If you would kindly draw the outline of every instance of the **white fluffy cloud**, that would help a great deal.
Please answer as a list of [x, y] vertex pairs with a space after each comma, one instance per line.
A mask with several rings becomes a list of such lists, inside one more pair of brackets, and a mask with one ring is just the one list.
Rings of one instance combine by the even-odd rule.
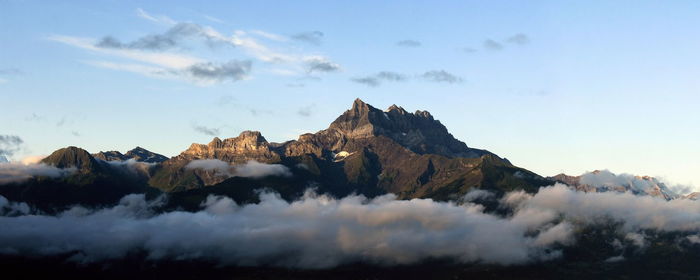
[[213, 171], [215, 176], [236, 177], [260, 178], [268, 176], [280, 176], [287, 177], [292, 176], [292, 174], [288, 167], [280, 164], [270, 164], [262, 163], [252, 160], [245, 163], [233, 166], [227, 162], [216, 159], [201, 159], [189, 162], [185, 167], [187, 169], [200, 169], [209, 171]]
[[530, 198], [524, 198], [517, 206], [519, 210], [515, 215], [514, 219], [521, 218], [531, 220], [537, 220], [532, 217], [543, 217], [537, 221], [532, 221], [529, 225], [534, 226], [550, 220], [546, 217], [557, 217], [562, 215], [567, 219], [593, 224], [607, 221], [602, 218], [608, 218], [622, 223], [627, 231], [646, 230], [669, 231], [700, 231], [700, 202], [686, 199], [677, 199], [668, 201], [662, 198], [647, 196], [640, 196], [629, 193], [608, 192], [600, 193], [593, 193], [577, 192], [562, 184], [557, 184], [551, 187], [541, 188], [539, 192]]
[[[325, 268], [359, 261], [386, 265], [414, 263], [433, 258], [449, 258], [461, 263], [524, 264], [560, 257], [561, 253], [553, 248], [576, 243], [576, 227], [598, 224], [612, 220], [621, 223], [621, 238], [641, 250], [648, 245], [645, 229], [685, 234], [689, 243], [697, 243], [700, 229], [700, 202], [688, 200], [671, 200], [616, 192], [594, 193], [578, 192], [558, 183], [553, 186], [542, 188], [534, 195], [518, 191], [506, 194], [501, 200], [502, 205], [513, 210], [513, 214], [505, 217], [483, 212], [484, 206], [470, 203], [438, 202], [428, 199], [398, 200], [391, 194], [369, 199], [357, 195], [338, 199], [307, 193], [301, 199], [290, 203], [271, 193], [263, 193], [259, 204], [239, 205], [228, 197], [208, 196], [201, 211], [154, 213], [152, 207], [161, 205], [162, 200], [146, 201], [143, 195], [125, 196], [117, 206], [96, 211], [75, 207], [56, 216], [30, 215], [27, 206], [0, 199], [0, 229], [0, 252], [7, 254], [32, 255], [49, 255], [75, 253], [71, 260], [88, 262], [122, 258], [131, 252], [140, 251], [147, 253], [149, 259], [193, 259], [214, 261], [224, 265], [267, 265], [304, 268]], [[194, 166], [233, 172], [227, 162], [197, 161]], [[472, 193], [471, 197], [491, 197], [481, 191]], [[606, 261], [624, 261], [623, 257], [613, 256]]]
[[557, 253], [545, 253], [542, 249], [558, 241], [555, 232], [539, 237], [526, 236], [526, 229], [505, 219], [482, 213], [480, 207], [437, 202], [427, 199], [416, 199], [408, 201], [395, 200], [395, 196], [387, 195], [370, 200], [355, 195], [338, 200], [323, 196], [307, 195], [299, 201], [288, 203], [275, 194], [262, 194], [260, 203], [242, 206], [225, 197], [209, 197], [204, 204], [205, 210], [194, 213], [176, 211], [162, 214], [149, 213], [149, 204], [141, 194], [124, 197], [118, 206], [93, 212], [77, 207], [56, 216], [27, 215], [15, 217], [0, 217], [0, 227], [7, 230], [0, 231], [0, 250], [5, 253], [29, 255], [48, 255], [79, 251], [72, 259], [78, 261], [96, 261], [123, 257], [134, 250], [146, 250], [150, 259], [209, 259], [225, 264], [252, 265], [271, 265], [308, 268], [323, 268], [356, 261], [364, 261], [382, 264], [408, 264], [433, 257], [450, 257], [462, 262], [513, 264], [556, 257]]
[[[327, 57], [319, 54], [301, 52], [298, 46], [289, 45], [291, 39], [318, 43], [323, 33], [318, 32], [302, 33], [289, 37], [256, 30], [249, 32], [238, 30], [229, 35], [220, 32], [213, 27], [190, 22], [177, 22], [165, 16], [154, 16], [141, 9], [137, 9], [137, 15], [150, 21], [167, 25], [168, 29], [160, 33], [149, 34], [130, 41], [123, 41], [111, 36], [106, 36], [100, 39], [78, 37], [59, 35], [51, 35], [47, 39], [86, 50], [118, 58], [127, 58], [130, 62], [96, 60], [84, 62], [93, 66], [136, 73], [150, 77], [170, 79], [182, 79], [200, 85], [209, 85], [226, 81], [236, 81], [245, 79], [251, 74], [253, 61], [260, 61], [263, 67], [273, 65], [271, 73], [283, 73], [301, 76], [316, 73], [325, 73], [338, 71], [341, 67]], [[221, 46], [225, 46], [242, 50], [243, 59], [230, 59], [226, 61], [208, 61], [200, 57], [183, 54], [194, 49], [201, 49], [201, 43], [210, 49]], [[187, 43], [199, 43], [192, 46]]]
[[68, 168], [64, 169], [51, 166], [42, 163], [38, 164], [26, 164], [16, 163], [0, 163], [0, 185], [4, 184], [22, 182], [36, 176], [57, 177], [68, 175], [76, 171], [76, 168]]

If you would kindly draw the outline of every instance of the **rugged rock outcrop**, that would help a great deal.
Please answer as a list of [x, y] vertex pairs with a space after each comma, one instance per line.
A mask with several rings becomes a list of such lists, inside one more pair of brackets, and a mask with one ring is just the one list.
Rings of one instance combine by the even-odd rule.
[[137, 146], [137, 147], [133, 149], [128, 151], [124, 156], [128, 159], [134, 159], [137, 161], [151, 163], [159, 163], [164, 161], [168, 159], [167, 157], [157, 153], [152, 152], [141, 147]]
[[259, 162], [272, 163], [280, 161], [280, 156], [270, 149], [270, 145], [260, 132], [256, 131], [244, 131], [237, 137], [222, 140], [216, 137], [208, 144], [200, 144], [194, 143], [186, 150], [179, 155], [172, 159], [173, 161], [203, 159], [217, 159], [232, 163], [244, 163], [251, 160], [255, 160]]
[[112, 151], [100, 152], [92, 155], [96, 158], [106, 161], [123, 161], [133, 159], [136, 161], [150, 163], [159, 163], [164, 161], [168, 159], [168, 158], [164, 156], [147, 150], [143, 148], [137, 146], [137, 147], [123, 154], [117, 151]]

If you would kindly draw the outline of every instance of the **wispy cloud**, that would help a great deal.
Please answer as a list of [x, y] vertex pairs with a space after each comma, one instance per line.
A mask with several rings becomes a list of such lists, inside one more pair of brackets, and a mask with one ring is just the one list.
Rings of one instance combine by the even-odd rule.
[[140, 8], [136, 8], [136, 15], [141, 18], [154, 22], [163, 24], [172, 25], [178, 23], [174, 20], [166, 16], [160, 15], [152, 15]]
[[[136, 73], [150, 77], [182, 79], [202, 85], [209, 85], [226, 81], [237, 81], [249, 75], [251, 71], [252, 60], [264, 62], [263, 67], [273, 63], [274, 71], [269, 72], [285, 75], [308, 75], [312, 73], [328, 73], [340, 70], [340, 65], [322, 55], [299, 53], [298, 49], [286, 50], [275, 49], [259, 40], [260, 38], [281, 43], [289, 41], [287, 37], [259, 30], [249, 32], [238, 30], [229, 35], [225, 35], [211, 27], [188, 22], [178, 22], [166, 17], [152, 15], [138, 8], [137, 13], [140, 17], [156, 22], [166, 23], [170, 26], [165, 32], [146, 35], [131, 41], [122, 41], [111, 36], [105, 36], [99, 40], [61, 35], [51, 35], [47, 39], [101, 54], [135, 60], [130, 63], [111, 61], [88, 61], [87, 63], [99, 67]], [[192, 49], [190, 45], [182, 45], [186, 42], [200, 42], [209, 47], [222, 46], [230, 46], [241, 50], [244, 56], [248, 56], [252, 59], [230, 60], [226, 62], [207, 61], [198, 57], [181, 54]], [[293, 39], [319, 44], [323, 33], [315, 31], [296, 34]]]
[[371, 87], [378, 87], [380, 84], [380, 80], [375, 77], [369, 76], [367, 77], [355, 78], [351, 78], [351, 81], [362, 84], [364, 84]]
[[191, 161], [184, 167], [187, 169], [198, 169], [215, 172], [215, 176], [230, 177], [262, 178], [269, 176], [275, 176], [288, 177], [292, 176], [291, 170], [282, 164], [271, 164], [261, 163], [254, 160], [249, 161], [243, 164], [233, 165], [227, 162], [216, 159], [201, 159]]
[[217, 23], [225, 23], [225, 21], [216, 17], [208, 15], [204, 15], [204, 18], [210, 21]]
[[315, 104], [311, 104], [300, 108], [299, 109], [297, 112], [297, 114], [303, 117], [310, 117], [312, 114], [315, 107]]
[[324, 72], [335, 72], [341, 69], [340, 65], [333, 62], [324, 57], [318, 56], [311, 56], [313, 57], [308, 57], [303, 60], [305, 64], [307, 73], [319, 72], [323, 73]]
[[488, 39], [483, 42], [483, 47], [488, 50], [497, 51], [499, 51], [503, 49], [503, 45], [502, 44], [491, 39]]
[[[483, 41], [482, 45], [484, 49], [494, 51], [500, 51], [505, 49], [505, 44], [509, 44], [513, 45], [520, 46], [526, 45], [530, 43], [530, 38], [525, 34], [521, 33], [517, 33], [501, 41], [497, 41], [492, 39], [487, 39]], [[468, 52], [472, 52], [477, 51], [470, 48], [463, 49]]]
[[25, 73], [21, 70], [17, 68], [6, 68], [4, 69], [0, 69], [0, 75], [8, 75], [6, 76], [15, 75], [21, 75]]
[[197, 63], [205, 62], [202, 59], [190, 56], [174, 53], [147, 52], [139, 50], [114, 48], [104, 48], [93, 45], [94, 40], [89, 38], [84, 38], [59, 35], [51, 35], [47, 39], [94, 52], [135, 60], [167, 68], [185, 68]]
[[25, 121], [42, 121], [46, 120], [46, 117], [41, 115], [35, 114], [37, 113], [33, 113], [29, 116], [25, 117]]
[[406, 76], [399, 73], [387, 71], [383, 71], [366, 77], [352, 78], [351, 81], [362, 84], [372, 87], [378, 87], [382, 82], [387, 81], [394, 82], [398, 82], [407, 80]]
[[434, 82], [456, 83], [460, 83], [464, 80], [462, 78], [450, 73], [445, 71], [446, 70], [431, 70], [433, 71], [428, 71], [419, 76], [423, 78], [423, 79]]
[[19, 136], [15, 135], [0, 135], [0, 156], [6, 156], [10, 157], [15, 153], [20, 150], [20, 147], [24, 142]]
[[211, 62], [194, 64], [184, 70], [184, 74], [190, 76], [195, 80], [207, 82], [221, 82], [227, 80], [237, 81], [246, 77], [250, 72], [252, 67], [252, 63], [250, 60], [242, 61], [233, 60], [226, 63], [220, 64], [216, 64]]
[[506, 39], [506, 42], [518, 45], [524, 45], [529, 43], [530, 41], [529, 37], [526, 35], [522, 33], [518, 33]]
[[397, 46], [406, 47], [419, 47], [423, 44], [421, 42], [414, 40], [401, 40], [396, 43]]
[[78, 170], [74, 167], [64, 169], [46, 165], [44, 164], [32, 164], [10, 163], [0, 163], [0, 185], [5, 184], [21, 182], [25, 181], [37, 176], [52, 177], [59, 177], [68, 175]]
[[282, 42], [288, 41], [288, 38], [282, 35], [272, 33], [259, 30], [253, 30], [249, 33], [257, 35], [270, 40]]
[[220, 129], [218, 128], [212, 128], [201, 125], [194, 125], [192, 126], [194, 130], [200, 133], [211, 136], [216, 136], [220, 134]]
[[218, 44], [227, 44], [233, 46], [237, 45], [234, 39], [227, 37], [210, 27], [203, 26], [193, 23], [177, 23], [162, 34], [152, 34], [139, 38], [132, 42], [127, 43], [123, 43], [116, 39], [110, 36], [103, 38], [94, 46], [104, 48], [131, 49], [148, 50], [157, 51], [170, 49], [178, 46], [185, 39], [200, 39], [210, 46], [214, 46]]
[[[24, 72], [17, 68], [8, 68], [4, 69], [0, 69], [0, 76], [17, 76], [22, 75], [25, 73]], [[5, 78], [1, 77], [0, 78], [0, 84], [3, 84], [9, 82], [9, 80]]]
[[291, 38], [298, 41], [309, 43], [315, 45], [320, 45], [321, 41], [324, 36], [323, 32], [317, 31], [312, 31], [308, 32], [304, 32], [292, 35]]

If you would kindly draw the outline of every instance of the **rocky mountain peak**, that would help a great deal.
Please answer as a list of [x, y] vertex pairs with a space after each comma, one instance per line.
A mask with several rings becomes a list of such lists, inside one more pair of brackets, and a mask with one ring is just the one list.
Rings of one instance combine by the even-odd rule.
[[418, 116], [431, 120], [433, 120], [433, 116], [427, 111], [424, 111], [418, 110], [414, 113], [417, 117]]
[[355, 111], [366, 110], [371, 106], [359, 98], [356, 98], [353, 103], [352, 108], [351, 106], [351, 111]]
[[75, 167], [82, 171], [93, 171], [100, 168], [100, 165], [94, 157], [90, 153], [83, 149], [74, 146], [70, 146], [55, 151], [47, 157], [41, 160], [42, 163], [60, 168], [68, 168]]
[[346, 111], [331, 124], [328, 130], [336, 132], [346, 138], [361, 138], [381, 136], [388, 137], [405, 147], [419, 154], [433, 153], [451, 157], [463, 157], [474, 158], [489, 153], [481, 150], [471, 149], [464, 143], [454, 138], [440, 122], [434, 119], [430, 112], [418, 110], [414, 113], [409, 113], [403, 108], [394, 104], [385, 111], [381, 111], [358, 98], [354, 101], [351, 109]]
[[121, 161], [129, 159], [123, 154], [118, 151], [101, 151], [93, 155], [93, 157], [105, 161]]
[[137, 161], [152, 163], [157, 163], [162, 162], [168, 159], [168, 158], [160, 154], [155, 153], [148, 150], [139, 146], [133, 149], [128, 151], [125, 155], [126, 158], [129, 159], [133, 158]]
[[398, 112], [398, 113], [403, 115], [407, 113], [404, 108], [401, 107], [396, 105], [397, 104], [392, 104], [386, 111], [386, 112], [390, 112], [394, 111]]
[[178, 157], [181, 159], [193, 160], [191, 159], [218, 159], [231, 162], [244, 162], [250, 160], [255, 160], [263, 162], [274, 162], [279, 160], [279, 156], [270, 150], [269, 144], [259, 131], [244, 131], [234, 138], [221, 139], [217, 137], [213, 138], [208, 144], [202, 144], [194, 143]]
[[130, 150], [123, 154], [118, 151], [102, 151], [92, 155], [97, 159], [105, 161], [123, 161], [131, 159], [142, 162], [155, 163], [163, 162], [169, 158], [162, 155], [152, 152], [141, 147], [137, 146], [135, 149]]

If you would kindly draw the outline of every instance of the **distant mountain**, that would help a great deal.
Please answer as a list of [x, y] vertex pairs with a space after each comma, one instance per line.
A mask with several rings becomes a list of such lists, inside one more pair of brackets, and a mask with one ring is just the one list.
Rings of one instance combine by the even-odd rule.
[[96, 158], [106, 161], [123, 161], [131, 159], [134, 159], [135, 161], [151, 163], [159, 163], [164, 161], [168, 159], [168, 158], [164, 156], [147, 150], [143, 148], [137, 146], [137, 147], [123, 154], [117, 151], [112, 151], [100, 152], [92, 155]]
[[693, 192], [684, 196], [683, 197], [683, 198], [693, 200], [700, 200], [700, 192]]
[[550, 179], [565, 184], [579, 191], [590, 192], [605, 192], [609, 191], [624, 192], [630, 192], [636, 194], [643, 194], [663, 198], [667, 200], [681, 197], [674, 192], [662, 182], [653, 177], [647, 176], [638, 176], [627, 174], [622, 174], [618, 175], [606, 170], [596, 170], [596, 171], [585, 173], [579, 176], [571, 176], [564, 174], [559, 174], [548, 178]]
[[26, 202], [46, 212], [58, 211], [70, 205], [79, 204], [88, 206], [95, 205], [104, 205], [114, 203], [127, 194], [136, 193], [156, 193], [155, 189], [150, 188], [146, 183], [147, 175], [142, 172], [139, 166], [145, 163], [134, 163], [134, 165], [116, 164], [95, 158], [87, 151], [78, 147], [70, 146], [55, 151], [40, 162], [44, 164], [63, 169], [71, 170], [66, 176], [58, 177], [37, 176], [27, 181], [15, 183], [0, 185], [0, 194], [11, 200]]
[[60, 168], [66, 168], [73, 167], [77, 168], [80, 173], [96, 173], [105, 169], [105, 165], [98, 161], [89, 153], [85, 150], [74, 146], [69, 146], [69, 147], [60, 149], [52, 153], [52, 154], [41, 160], [42, 163]]

